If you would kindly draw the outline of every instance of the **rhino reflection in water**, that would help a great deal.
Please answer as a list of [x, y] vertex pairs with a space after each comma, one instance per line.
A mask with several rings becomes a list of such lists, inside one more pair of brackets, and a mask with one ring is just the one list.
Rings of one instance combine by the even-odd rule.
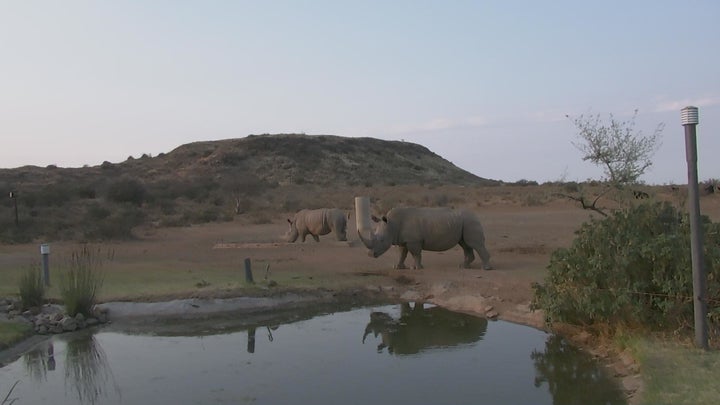
[[429, 349], [449, 347], [476, 342], [482, 339], [487, 329], [487, 319], [456, 313], [440, 307], [435, 307], [424, 308], [423, 303], [415, 303], [413, 308], [408, 302], [401, 305], [401, 315], [399, 319], [395, 319], [389, 314], [382, 312], [373, 312], [370, 316], [370, 321], [366, 327], [363, 338], [363, 344], [368, 335], [372, 334], [376, 337], [380, 336], [382, 341], [378, 346], [378, 353], [387, 347], [388, 353], [400, 355], [415, 354]]

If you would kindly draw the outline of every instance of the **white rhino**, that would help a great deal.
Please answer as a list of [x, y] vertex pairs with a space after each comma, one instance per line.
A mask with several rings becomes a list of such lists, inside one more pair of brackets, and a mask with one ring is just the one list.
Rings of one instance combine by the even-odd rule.
[[290, 228], [285, 235], [285, 240], [292, 243], [300, 236], [302, 242], [304, 242], [308, 233], [319, 243], [319, 236], [328, 234], [334, 231], [337, 241], [346, 241], [347, 215], [342, 210], [334, 208], [322, 208], [312, 210], [304, 209], [297, 212], [293, 219], [288, 219]]
[[445, 251], [459, 244], [464, 249], [464, 261], [461, 266], [468, 269], [474, 258], [473, 249], [478, 252], [482, 260], [484, 269], [491, 270], [490, 256], [485, 247], [485, 237], [479, 218], [471, 211], [446, 208], [424, 208], [409, 207], [392, 209], [380, 220], [373, 216], [376, 223], [369, 240], [358, 231], [360, 238], [370, 251], [369, 255], [376, 258], [383, 254], [393, 245], [397, 245], [400, 249], [400, 259], [395, 269], [406, 269], [405, 262], [408, 252], [412, 254], [415, 263], [413, 268], [422, 269], [421, 256], [422, 250], [433, 251]]

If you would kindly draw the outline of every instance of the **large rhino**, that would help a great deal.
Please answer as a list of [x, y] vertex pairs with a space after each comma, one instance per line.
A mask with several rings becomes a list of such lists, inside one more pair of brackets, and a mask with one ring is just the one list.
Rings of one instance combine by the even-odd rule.
[[361, 240], [370, 251], [370, 256], [377, 258], [389, 249], [393, 245], [397, 245], [400, 249], [400, 259], [395, 269], [406, 269], [405, 262], [408, 252], [412, 254], [415, 263], [413, 268], [422, 269], [421, 256], [422, 250], [433, 251], [445, 251], [459, 244], [464, 249], [464, 261], [461, 266], [468, 269], [474, 258], [473, 249], [478, 252], [482, 260], [484, 269], [491, 269], [490, 256], [485, 247], [485, 239], [483, 229], [477, 216], [471, 211], [446, 208], [426, 208], [408, 207], [391, 209], [381, 220], [373, 216], [376, 223], [369, 239], [358, 232]]
[[311, 210], [304, 209], [297, 212], [293, 218], [288, 220], [290, 228], [285, 235], [285, 240], [292, 243], [296, 241], [299, 236], [304, 243], [308, 234], [312, 236], [316, 242], [319, 242], [319, 236], [328, 234], [334, 231], [337, 241], [346, 241], [347, 215], [342, 210], [334, 208], [324, 208]]

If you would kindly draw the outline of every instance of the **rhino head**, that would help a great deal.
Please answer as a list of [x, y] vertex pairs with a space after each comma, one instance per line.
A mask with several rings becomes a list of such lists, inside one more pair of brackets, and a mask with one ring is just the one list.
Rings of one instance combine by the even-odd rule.
[[290, 243], [293, 243], [298, 239], [299, 233], [295, 223], [295, 219], [291, 220], [292, 219], [287, 219], [287, 220], [289, 224], [289, 230], [285, 233], [284, 238], [284, 240]]
[[362, 232], [358, 231], [358, 235], [363, 243], [369, 250], [368, 255], [375, 258], [379, 257], [383, 254], [392, 246], [393, 236], [393, 227], [384, 215], [381, 220], [374, 216], [371, 217], [375, 224], [369, 239], [363, 236]]

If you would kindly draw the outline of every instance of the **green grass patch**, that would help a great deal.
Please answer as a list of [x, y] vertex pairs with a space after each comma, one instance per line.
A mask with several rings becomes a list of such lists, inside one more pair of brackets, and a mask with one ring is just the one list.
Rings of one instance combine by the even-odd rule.
[[29, 266], [21, 277], [19, 285], [19, 293], [23, 309], [42, 306], [44, 302], [45, 286], [40, 267], [38, 266]]
[[[253, 277], [256, 284], [251, 286], [245, 282], [244, 270], [240, 264], [222, 264], [218, 263], [202, 264], [191, 264], [178, 260], [157, 261], [122, 263], [108, 261], [104, 263], [102, 272], [103, 281], [101, 290], [97, 291], [96, 300], [100, 302], [119, 300], [152, 300], [156, 298], [162, 299], [170, 297], [192, 296], [198, 293], [209, 293], [216, 291], [251, 289], [266, 286], [271, 280], [276, 282], [279, 288], [340, 288], [361, 285], [368, 280], [357, 277], [348, 277], [338, 274], [318, 274], [300, 269], [292, 271], [277, 271], [271, 263], [270, 272], [265, 278], [266, 261], [253, 261]], [[23, 272], [21, 269], [8, 269], [0, 274], [0, 297], [18, 297], [18, 283]], [[57, 302], [62, 300], [60, 290], [63, 269], [55, 267], [50, 270], [51, 286], [44, 291], [47, 300]]]
[[644, 379], [645, 389], [642, 398], [642, 404], [655, 405], [669, 404], [678, 405], [716, 405], [720, 396], [720, 351], [705, 351], [673, 342], [656, 340], [640, 339], [630, 345], [640, 363], [641, 373]]
[[73, 251], [65, 269], [60, 278], [60, 293], [67, 313], [71, 316], [81, 313], [86, 316], [90, 316], [95, 303], [97, 294], [103, 282], [103, 275], [101, 271], [102, 265], [101, 255], [98, 250], [92, 249], [87, 246], [84, 246], [78, 250]]
[[246, 283], [244, 269], [238, 267], [220, 265], [189, 268], [187, 263], [171, 263], [123, 266], [119, 269], [109, 265], [104, 272], [104, 282], [98, 297], [98, 301], [129, 300], [151, 300], [155, 298], [183, 297], [201, 294], [211, 295], [215, 291], [221, 292], [230, 290], [235, 291], [246, 289], [250, 290], [265, 287], [273, 280], [279, 288], [339, 288], [359, 285], [366, 281], [355, 277], [345, 277], [335, 274], [315, 274], [303, 271], [281, 272], [273, 271], [272, 266], [266, 278], [265, 272], [266, 262], [257, 261], [253, 263], [253, 273], [254, 285]]
[[7, 321], [0, 321], [0, 349], [4, 349], [18, 342], [32, 333], [31, 324]]

